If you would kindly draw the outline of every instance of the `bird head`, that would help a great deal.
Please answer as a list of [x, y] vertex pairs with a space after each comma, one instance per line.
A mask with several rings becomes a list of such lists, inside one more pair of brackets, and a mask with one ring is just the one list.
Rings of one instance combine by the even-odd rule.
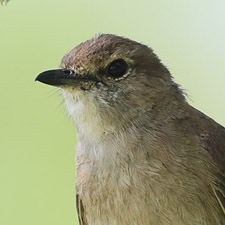
[[180, 97], [182, 94], [177, 86], [173, 81], [169, 72], [159, 59], [149, 47], [126, 38], [109, 34], [102, 34], [77, 46], [62, 58], [60, 69], [46, 71], [38, 75], [36, 80], [50, 85], [56, 86], [60, 88], [68, 110], [69, 114], [74, 120], [79, 128], [79, 124], [92, 124], [97, 121], [98, 125], [105, 128], [102, 130], [113, 129], [133, 123], [134, 121], [143, 120], [147, 111], [151, 114], [153, 107], [164, 104], [165, 110], [176, 97], [178, 92]]

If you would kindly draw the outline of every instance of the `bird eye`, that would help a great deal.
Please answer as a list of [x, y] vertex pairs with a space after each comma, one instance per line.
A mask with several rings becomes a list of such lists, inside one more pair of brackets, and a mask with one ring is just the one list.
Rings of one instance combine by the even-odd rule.
[[118, 59], [112, 62], [108, 65], [108, 71], [107, 71], [109, 76], [115, 78], [119, 78], [124, 75], [127, 71], [128, 66], [126, 62], [122, 59]]

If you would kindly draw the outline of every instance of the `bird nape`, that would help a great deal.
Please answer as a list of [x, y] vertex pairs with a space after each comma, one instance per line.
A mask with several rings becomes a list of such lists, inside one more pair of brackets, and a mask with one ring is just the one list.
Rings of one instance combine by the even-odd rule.
[[78, 133], [78, 144], [76, 150], [76, 176], [77, 208], [80, 224], [85, 225], [158, 225], [225, 225], [225, 128], [188, 104], [182, 91], [174, 81], [169, 71], [162, 63], [150, 47], [123, 37], [109, 34], [102, 34], [77, 46], [64, 56], [59, 69], [42, 72], [35, 80], [59, 87], [63, 97], [69, 115], [76, 125]]

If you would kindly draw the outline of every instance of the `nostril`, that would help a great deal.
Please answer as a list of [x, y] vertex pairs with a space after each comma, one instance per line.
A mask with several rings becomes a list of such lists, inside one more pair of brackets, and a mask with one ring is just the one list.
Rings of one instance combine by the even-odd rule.
[[72, 75], [74, 72], [72, 70], [66, 69], [65, 68], [64, 73], [67, 75]]

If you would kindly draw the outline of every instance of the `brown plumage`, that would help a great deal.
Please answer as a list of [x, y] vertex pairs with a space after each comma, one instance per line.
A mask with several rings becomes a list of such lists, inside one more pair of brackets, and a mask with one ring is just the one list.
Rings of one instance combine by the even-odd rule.
[[79, 219], [81, 225], [211, 225], [225, 225], [225, 129], [213, 120], [192, 107], [186, 102], [185, 97], [178, 85], [173, 81], [171, 74], [149, 47], [122, 37], [107, 34], [98, 36], [77, 46], [64, 56], [59, 70], [48, 71], [39, 75], [36, 79], [44, 83], [60, 87], [70, 116], [74, 121], [77, 127], [79, 141], [76, 154], [77, 180], [77, 207]]

